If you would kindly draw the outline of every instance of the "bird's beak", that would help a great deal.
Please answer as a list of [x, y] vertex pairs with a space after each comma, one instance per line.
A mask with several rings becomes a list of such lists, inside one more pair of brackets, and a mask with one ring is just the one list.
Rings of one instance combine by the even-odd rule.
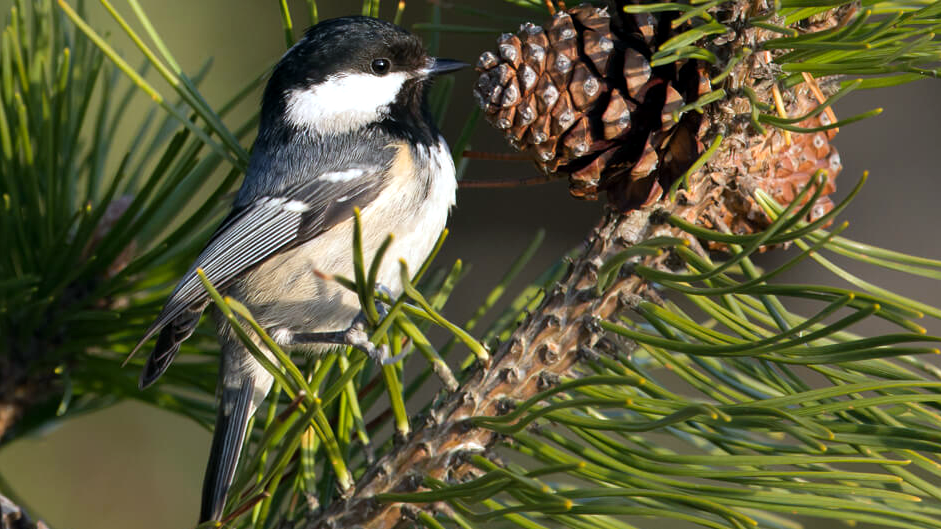
[[469, 64], [459, 61], [450, 59], [438, 58], [429, 59], [428, 71], [430, 75], [439, 75], [453, 72], [469, 66]]

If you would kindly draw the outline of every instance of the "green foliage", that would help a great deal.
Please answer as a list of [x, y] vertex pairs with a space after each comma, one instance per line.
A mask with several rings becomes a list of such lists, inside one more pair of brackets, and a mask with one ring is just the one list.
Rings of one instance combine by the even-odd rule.
[[[139, 398], [207, 423], [213, 410], [206, 396], [212, 395], [213, 350], [202, 337], [190, 348], [200, 360], [171, 375], [166, 384], [186, 388], [187, 392], [139, 393], [135, 370], [118, 367], [162, 303], [165, 290], [189, 264], [220, 212], [221, 198], [233, 188], [245, 155], [236, 138], [254, 129], [251, 121], [230, 133], [197, 94], [196, 86], [206, 67], [192, 80], [180, 74], [173, 77], [180, 101], [171, 101], [152, 88], [142, 77], [153, 61], [137, 71], [132, 69], [83, 23], [79, 24], [90, 36], [74, 31], [67, 16], [79, 21], [77, 13], [64, 4], [61, 11], [50, 1], [15, 2], [4, 31], [0, 72], [0, 170], [0, 241], [4, 250], [0, 265], [0, 354], [8, 365], [26, 366], [27, 377], [42, 377], [47, 404], [33, 408], [15, 431], [7, 432], [4, 442], [63, 416], [97, 409], [121, 398]], [[140, 89], [164, 110], [152, 109], [136, 127], [126, 151], [116, 133], [140, 95]], [[246, 89], [220, 110], [222, 116], [244, 97]], [[114, 65], [128, 74], [135, 84], [126, 83]], [[207, 178], [220, 169], [229, 171], [223, 178]], [[173, 70], [157, 67], [164, 75]], [[224, 169], [228, 160], [236, 168]]]
[[[518, 527], [632, 527], [637, 515], [692, 522], [707, 527], [797, 527], [782, 516], [795, 514], [891, 527], [938, 527], [941, 510], [938, 457], [941, 447], [941, 369], [913, 355], [935, 353], [941, 337], [928, 336], [913, 319], [941, 316], [938, 309], [884, 291], [842, 271], [824, 256], [825, 249], [879, 266], [937, 278], [941, 263], [854, 243], [801, 221], [810, 206], [782, 208], [765, 195], [757, 196], [775, 222], [762, 234], [740, 236], [708, 231], [673, 217], [671, 223], [695, 233], [699, 239], [729, 244], [732, 257], [716, 264], [689, 249], [683, 240], [660, 238], [632, 248], [600, 267], [599, 288], [626, 262], [632, 272], [655, 282], [678, 299], [662, 306], [642, 300], [618, 322], [598, 321], [608, 338], [601, 342], [595, 356], [583, 362], [578, 376], [563, 380], [498, 417], [476, 417], [470, 421], [503, 435], [503, 465], [475, 455], [470, 462], [482, 472], [479, 478], [458, 484], [425, 479], [426, 492], [383, 494], [381, 500], [422, 503], [444, 501], [452, 504], [451, 522], [473, 528], [498, 518]], [[818, 261], [860, 290], [768, 281], [807, 257]], [[791, 243], [802, 251], [779, 269], [761, 275], [749, 257], [762, 243]], [[667, 273], [631, 264], [637, 258], [668, 247], [688, 271]], [[866, 329], [871, 318], [884, 318], [903, 331], [868, 338], [848, 329]], [[786, 308], [797, 299], [811, 299], [820, 309], [807, 318]]]
[[[941, 72], [941, 44], [934, 33], [941, 22], [941, 5], [932, 1], [866, 1], [861, 4], [862, 11], [848, 13], [846, 23], [832, 29], [800, 33], [795, 27], [813, 23], [815, 17], [851, 2], [843, 0], [779, 0], [766, 12], [747, 16], [748, 25], [779, 33], [785, 36], [761, 42], [763, 50], [789, 50], [775, 59], [785, 72], [808, 72], [817, 75], [879, 75], [888, 76], [869, 80], [863, 87], [887, 86], [926, 77], [938, 77]], [[713, 55], [703, 55], [702, 47], [718, 36], [736, 29], [717, 20], [714, 9], [721, 3], [717, 1], [683, 3], [641, 3], [624, 7], [627, 13], [652, 13], [677, 10], [683, 14], [672, 21], [674, 28], [689, 20], [694, 21], [693, 27], [663, 43], [653, 56], [652, 64], [671, 62], [684, 58], [693, 58], [715, 63], [718, 59]], [[789, 79], [794, 83], [801, 82], [798, 76]]]
[[[872, 285], [836, 266], [826, 252], [930, 279], [941, 279], [941, 263], [867, 246], [824, 230], [850, 199], [813, 224], [802, 221], [824, 186], [820, 174], [792, 205], [783, 208], [761, 192], [754, 197], [774, 221], [765, 232], [744, 236], [712, 231], [670, 217], [670, 224], [690, 237], [659, 237], [631, 247], [600, 266], [596, 294], [606, 292], [620, 274], [633, 273], [656, 285], [667, 302], [639, 301], [613, 321], [595, 322], [604, 338], [571, 375], [500, 416], [470, 417], [469, 424], [502, 434], [495, 458], [468, 456], [480, 477], [462, 483], [425, 478], [423, 492], [383, 494], [378, 501], [450, 504], [446, 515], [416, 514], [425, 527], [523, 527], [628, 528], [652, 518], [718, 528], [794, 528], [793, 514], [894, 527], [941, 527], [941, 370], [916, 355], [936, 352], [940, 338], [927, 335], [918, 318], [941, 318], [941, 310]], [[0, 182], [2, 186], [0, 312], [1, 353], [13, 359], [39, 351], [39, 363], [63, 382], [51, 406], [31, 412], [20, 431], [124, 398], [136, 398], [209, 424], [215, 371], [214, 346], [208, 334], [193, 337], [155, 391], [137, 392], [137, 370], [118, 366], [159, 308], [168, 287], [191, 262], [246, 161], [241, 139], [255, 122], [228, 129], [223, 118], [261, 78], [215, 112], [177, 63], [135, 0], [127, 2], [145, 36], [139, 35], [107, 0], [101, 2], [179, 99], [173, 102], [117, 54], [68, 4], [37, 0], [29, 9], [18, 2], [4, 35], [0, 71]], [[447, 320], [441, 311], [465, 271], [461, 260], [442, 270], [431, 266], [441, 244], [414, 274], [399, 263], [405, 290], [396, 300], [376, 291], [375, 279], [384, 252], [365, 262], [358, 221], [353, 232], [354, 278], [333, 278], [357, 293], [371, 328], [371, 339], [406, 361], [379, 367], [353, 348], [294, 363], [241, 304], [203, 283], [257, 359], [276, 377], [268, 404], [256, 414], [226, 513], [231, 526], [264, 528], [297, 523], [350, 492], [377, 457], [392, 451], [415, 427], [405, 407], [429, 412], [445, 393], [427, 398], [428, 388], [455, 390], [542, 300], [567, 269], [564, 258], [516, 295], [486, 329], [480, 328], [539, 245], [540, 233], [463, 326]], [[785, 87], [792, 73], [883, 75], [849, 83], [815, 112], [853, 91], [938, 75], [937, 2], [864, 2], [864, 9], [839, 29], [801, 35], [790, 27], [844, 2], [781, 0], [772, 13], [756, 15], [749, 23], [782, 34], [763, 48], [790, 50], [778, 58]], [[632, 11], [680, 10], [694, 27], [663, 45], [654, 60], [717, 59], [701, 45], [728, 31], [714, 14], [720, 2], [630, 5]], [[112, 153], [117, 125], [139, 89], [160, 107], [141, 126], [126, 154]], [[780, 283], [779, 275], [810, 258], [852, 287]], [[480, 31], [446, 24], [442, 4], [433, 4], [428, 22], [417, 25], [433, 50], [443, 32]], [[762, 273], [751, 258], [762, 246], [787, 244], [797, 249], [791, 260]], [[773, 117], [754, 100], [753, 123], [790, 129], [804, 118]], [[731, 252], [711, 258], [689, 246], [689, 239], [724, 244]], [[439, 82], [431, 98], [440, 121], [454, 85]], [[520, 18], [546, 15], [543, 1], [514, 0]], [[672, 272], [641, 265], [641, 259], [668, 252], [676, 264]], [[293, 43], [295, 26], [286, 2], [279, 2], [286, 44]], [[899, 329], [870, 337], [864, 332], [875, 317]], [[246, 322], [279, 361], [273, 364], [247, 336]], [[454, 148], [462, 153], [479, 113], [473, 112]], [[449, 336], [441, 345], [427, 338], [434, 326]], [[365, 0], [361, 12], [379, 14], [380, 1]], [[741, 50], [728, 59], [730, 66], [758, 50]], [[722, 142], [717, 137], [698, 163], [705, 163]], [[814, 305], [808, 317], [793, 309], [795, 302]], [[309, 20], [317, 20], [316, 1], [307, 1]], [[385, 315], [375, 309], [377, 299], [390, 307]], [[393, 17], [400, 20], [405, 4], [398, 3]], [[473, 14], [470, 4], [450, 8]], [[709, 101], [728, 97], [718, 88]], [[704, 110], [704, 101], [681, 111]]]
[[[712, 80], [713, 86], [720, 86], [731, 69], [747, 55], [768, 51], [778, 52], [773, 59], [785, 74], [779, 81], [785, 87], [804, 82], [803, 73], [818, 76], [870, 76], [864, 79], [844, 81], [843, 90], [816, 109], [816, 113], [822, 112], [838, 99], [856, 88], [880, 88], [928, 78], [937, 78], [941, 72], [941, 40], [934, 34], [941, 25], [941, 3], [930, 1], [863, 1], [859, 11], [848, 11], [840, 24], [831, 29], [806, 31], [822, 14], [851, 3], [843, 0], [777, 0], [766, 10], [746, 17], [746, 26], [780, 33], [782, 37], [764, 40], [756, 49], [742, 48], [722, 62], [715, 52], [726, 44], [713, 44], [717, 38], [736, 34], [741, 28], [731, 22], [725, 23], [718, 18], [719, 0], [685, 3], [642, 3], [624, 6], [627, 13], [653, 13], [676, 11], [682, 13], [671, 22], [674, 28], [689, 20], [691, 27], [663, 43], [651, 58], [651, 66], [660, 66], [683, 60], [700, 60], [726, 69]], [[813, 132], [841, 127], [882, 112], [877, 109], [811, 130], [795, 126], [806, 117], [789, 119], [763, 112], [771, 110], [758, 101], [749, 87], [743, 87], [752, 107], [752, 126], [763, 133], [765, 124], [795, 132]], [[679, 113], [695, 109], [700, 112], [703, 104], [724, 97], [726, 92], [717, 90], [703, 97], [691, 108], [682, 108]]]

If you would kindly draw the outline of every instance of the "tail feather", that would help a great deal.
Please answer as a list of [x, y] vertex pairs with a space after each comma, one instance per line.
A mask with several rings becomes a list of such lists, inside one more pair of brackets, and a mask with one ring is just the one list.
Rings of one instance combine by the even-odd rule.
[[166, 370], [172, 362], [179, 351], [181, 344], [194, 332], [205, 306], [197, 308], [192, 308], [184, 312], [169, 323], [161, 330], [154, 349], [148, 358], [140, 375], [139, 385], [142, 390], [154, 383]]
[[217, 521], [221, 518], [227, 494], [234, 478], [236, 466], [244, 440], [248, 421], [253, 411], [252, 397], [255, 391], [255, 378], [249, 374], [241, 382], [241, 386], [237, 388], [223, 388], [212, 443], [210, 455], [204, 479], [199, 524], [210, 520]]

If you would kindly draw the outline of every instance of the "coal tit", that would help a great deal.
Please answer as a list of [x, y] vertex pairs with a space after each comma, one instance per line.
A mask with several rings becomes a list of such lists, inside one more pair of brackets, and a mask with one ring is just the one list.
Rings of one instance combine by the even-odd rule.
[[[279, 345], [321, 353], [331, 347], [322, 343], [328, 336], [349, 338], [356, 335], [347, 331], [361, 310], [356, 295], [321, 274], [352, 276], [352, 215], [357, 206], [362, 212], [364, 256], [369, 261], [389, 232], [395, 235], [378, 280], [394, 294], [401, 291], [396, 260], [402, 257], [414, 271], [429, 253], [444, 225], [456, 194], [455, 168], [446, 144], [427, 109], [427, 93], [432, 77], [466, 66], [460, 62], [429, 57], [419, 39], [396, 25], [367, 17], [344, 17], [315, 24], [278, 62], [264, 91], [259, 128], [246, 175], [231, 211], [171, 295], [135, 350], [159, 332], [154, 350], [146, 362], [139, 381], [142, 388], [149, 386], [168, 368], [183, 341], [191, 335], [210, 301], [195, 272], [201, 268], [216, 287], [245, 305]], [[217, 390], [218, 414], [203, 489], [200, 522], [220, 519], [246, 432], [247, 422], [271, 388], [272, 377], [248, 352], [224, 318], [216, 316], [222, 363]], [[375, 356], [380, 354], [365, 343], [358, 344]]]

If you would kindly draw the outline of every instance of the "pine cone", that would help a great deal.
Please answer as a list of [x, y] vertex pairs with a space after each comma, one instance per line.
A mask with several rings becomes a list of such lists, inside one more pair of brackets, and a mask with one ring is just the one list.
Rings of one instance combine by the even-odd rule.
[[[836, 133], [836, 129], [811, 133], [786, 133], [772, 128], [763, 136], [752, 136], [746, 145], [731, 148], [731, 163], [741, 171], [731, 180], [727, 171], [708, 171], [704, 176], [721, 185], [722, 193], [711, 213], [699, 220], [711, 227], [723, 230], [727, 229], [734, 234], [751, 234], [765, 229], [772, 221], [752, 197], [755, 190], [762, 189], [783, 206], [794, 201], [801, 190], [811, 182], [818, 170], [826, 171], [827, 178], [821, 195], [808, 214], [808, 221], [816, 220], [832, 210], [834, 205], [829, 195], [835, 191], [835, 179], [843, 168], [839, 154], [829, 143]], [[788, 115], [804, 115], [815, 109], [819, 103], [805, 84], [792, 89], [790, 103], [786, 108]], [[799, 122], [798, 127], [810, 129], [831, 123], [827, 113]], [[722, 249], [724, 245], [712, 244], [713, 249]], [[812, 189], [804, 200], [810, 197]]]
[[[828, 171], [827, 187], [809, 216], [813, 220], [831, 210], [834, 203], [827, 197], [835, 188], [835, 179], [840, 169], [839, 156], [829, 143], [836, 131], [788, 135], [771, 126], [761, 135], [747, 120], [751, 105], [741, 92], [745, 86], [753, 89], [763, 103], [771, 103], [775, 75], [769, 53], [754, 53], [736, 69], [740, 76], [727, 76], [722, 85], [728, 95], [706, 123], [698, 111], [678, 111], [713, 89], [709, 78], [723, 67], [692, 60], [651, 67], [650, 58], [666, 40], [691, 28], [689, 22], [672, 27], [678, 13], [628, 14], [623, 8], [634, 1], [610, 0], [607, 9], [584, 4], [558, 13], [543, 27], [526, 22], [517, 33], [501, 35], [496, 52], [483, 52], [476, 67], [481, 74], [473, 91], [488, 120], [505, 134], [512, 146], [531, 154], [537, 166], [548, 175], [568, 176], [572, 196], [594, 200], [602, 190], [622, 212], [655, 202], [703, 153], [703, 144], [721, 131], [727, 135], [721, 149], [724, 168], [707, 164], [695, 178], [708, 179], [719, 189], [702, 223], [742, 234], [759, 231], [771, 222], [750, 196], [759, 187], [783, 204], [789, 204], [820, 168]], [[787, 116], [805, 115], [820, 104], [808, 86], [800, 85], [784, 92]], [[825, 124], [827, 113], [798, 124], [809, 129]], [[732, 8], [747, 8], [745, 2], [733, 2]]]
[[653, 50], [676, 33], [666, 16], [659, 21], [648, 15], [624, 14], [622, 2], [610, 9], [585, 4], [558, 13], [543, 27], [526, 22], [517, 34], [503, 34], [498, 40], [498, 51], [481, 54], [477, 67], [481, 74], [474, 92], [489, 121], [504, 133], [514, 147], [531, 153], [538, 167], [549, 174], [568, 174], [572, 196], [594, 200], [602, 189], [609, 191], [611, 200], [625, 210], [658, 199], [663, 189], [700, 155], [702, 147], [697, 138], [701, 115], [688, 111], [677, 122], [675, 112], [711, 89], [703, 67], [692, 61], [651, 68], [649, 60]]

